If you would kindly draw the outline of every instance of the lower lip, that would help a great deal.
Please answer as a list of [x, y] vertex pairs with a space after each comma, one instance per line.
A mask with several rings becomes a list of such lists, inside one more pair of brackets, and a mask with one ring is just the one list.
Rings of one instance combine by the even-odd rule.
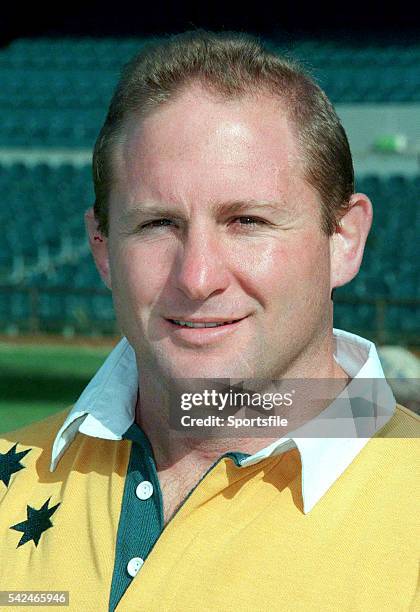
[[236, 331], [246, 318], [246, 317], [233, 323], [232, 323], [221, 326], [204, 328], [193, 328], [185, 326], [181, 326], [166, 320], [165, 321], [176, 338], [182, 339], [191, 344], [199, 345], [202, 344], [207, 344], [211, 342], [216, 341], [223, 337]]

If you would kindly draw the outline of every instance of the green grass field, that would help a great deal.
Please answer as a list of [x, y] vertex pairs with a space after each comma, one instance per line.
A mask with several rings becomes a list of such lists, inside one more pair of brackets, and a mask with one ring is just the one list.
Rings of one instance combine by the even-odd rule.
[[113, 348], [112, 344], [102, 347], [39, 344], [16, 344], [0, 342], [0, 433], [14, 429], [36, 420], [40, 420], [73, 404], [89, 381]]

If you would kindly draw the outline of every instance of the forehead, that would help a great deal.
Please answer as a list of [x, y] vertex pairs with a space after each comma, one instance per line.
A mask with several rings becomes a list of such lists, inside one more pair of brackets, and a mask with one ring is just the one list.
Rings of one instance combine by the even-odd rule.
[[204, 204], [206, 199], [259, 198], [269, 200], [279, 196], [288, 197], [291, 191], [296, 192], [300, 189], [310, 189], [303, 180], [301, 157], [294, 132], [286, 111], [286, 103], [265, 94], [226, 101], [215, 97], [197, 85], [191, 87], [142, 120], [132, 116], [125, 126], [124, 143], [119, 149], [116, 161], [116, 183], [120, 204], [127, 205], [143, 197], [168, 200], [193, 200]]

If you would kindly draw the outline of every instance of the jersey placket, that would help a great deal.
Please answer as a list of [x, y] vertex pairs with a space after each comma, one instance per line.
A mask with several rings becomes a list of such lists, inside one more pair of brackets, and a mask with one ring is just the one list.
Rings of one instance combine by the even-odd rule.
[[[132, 443], [125, 484], [117, 536], [115, 559], [109, 604], [109, 612], [113, 612], [159, 538], [164, 528], [163, 500], [152, 447], [147, 437], [137, 424], [133, 423], [121, 438], [130, 439]], [[198, 482], [191, 490], [173, 516], [171, 521], [181, 509], [198, 486], [214, 467], [225, 457], [230, 457], [238, 467], [241, 461], [251, 455], [237, 451], [224, 453], [203, 475]]]
[[116, 543], [116, 552], [109, 604], [109, 612], [113, 611], [145, 561], [162, 531], [164, 523], [162, 495], [156, 470], [151, 446], [146, 436], [137, 425], [133, 424], [122, 437], [132, 440], [132, 445], [125, 483]]

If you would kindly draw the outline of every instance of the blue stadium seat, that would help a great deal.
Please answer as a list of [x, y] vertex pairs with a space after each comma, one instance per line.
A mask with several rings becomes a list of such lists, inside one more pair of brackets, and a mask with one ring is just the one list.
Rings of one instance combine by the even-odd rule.
[[[7, 49], [0, 51], [0, 108], [4, 111], [0, 128], [0, 146], [92, 146], [104, 117], [114, 87], [123, 64], [142, 48], [145, 39], [118, 40], [114, 39], [82, 39], [52, 40], [46, 39], [15, 40]], [[367, 41], [366, 46], [337, 41], [297, 41], [284, 51], [302, 61], [314, 74], [335, 103], [347, 103], [420, 102], [420, 44], [371, 45]], [[282, 50], [273, 40], [271, 45]]]

